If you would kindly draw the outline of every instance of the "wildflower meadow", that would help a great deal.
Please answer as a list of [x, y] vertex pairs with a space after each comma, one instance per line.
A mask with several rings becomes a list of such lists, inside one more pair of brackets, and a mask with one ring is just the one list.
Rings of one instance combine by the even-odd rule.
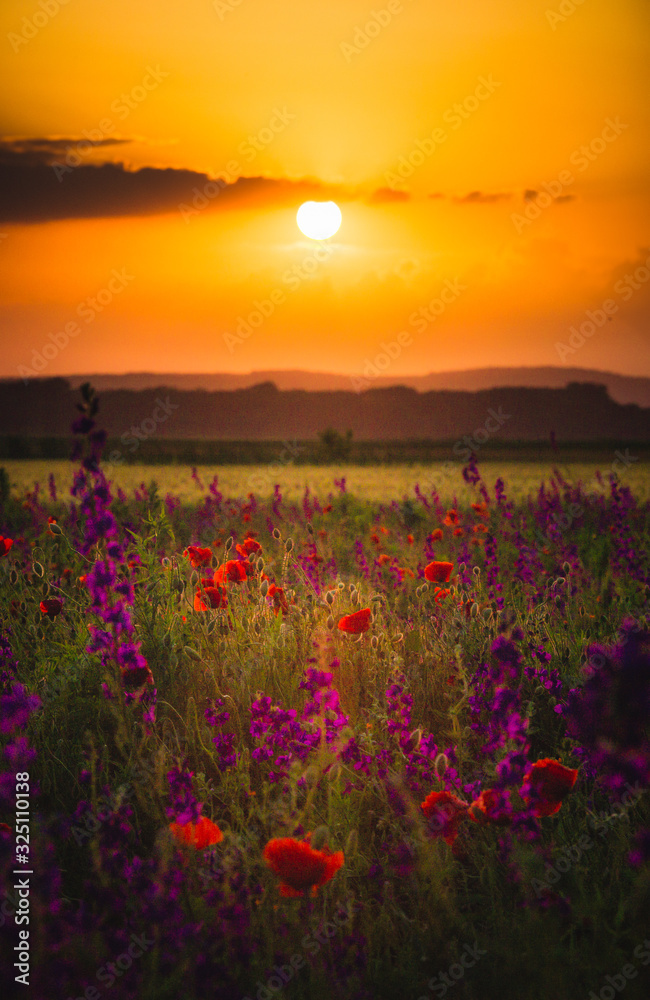
[[74, 424], [73, 479], [65, 490], [51, 478], [17, 493], [0, 473], [0, 859], [0, 944], [5, 994], [52, 1000], [123, 998], [143, 1000], [377, 1000], [381, 999], [578, 1000], [646, 997], [650, 982], [650, 627], [648, 618], [650, 503], [608, 470], [595, 491], [553, 469], [524, 494], [514, 482], [485, 478], [473, 454], [463, 469], [464, 493], [450, 504], [417, 484], [387, 504], [351, 492], [343, 475], [320, 492], [289, 500], [279, 487], [241, 495], [195, 476], [201, 499], [192, 501], [142, 485], [126, 493], [104, 469], [100, 400], [86, 383]]

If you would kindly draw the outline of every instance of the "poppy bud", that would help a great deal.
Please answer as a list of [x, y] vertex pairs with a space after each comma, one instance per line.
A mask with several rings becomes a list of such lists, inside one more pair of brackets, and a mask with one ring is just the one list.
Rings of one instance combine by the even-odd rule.
[[480, 567], [478, 566], [474, 566], [472, 571], [473, 573], [477, 578], [480, 577], [481, 571]]
[[280, 540], [281, 536], [279, 529], [275, 528], [274, 527], [272, 535], [275, 540]]
[[337, 586], [339, 590], [341, 590], [345, 588], [345, 583], [342, 581], [338, 581], [338, 582]]
[[307, 525], [307, 532], [311, 535], [313, 536], [314, 532], [314, 530], [310, 522]]
[[168, 556], [164, 556], [161, 561], [162, 565], [165, 569], [167, 569], [171, 567], [171, 561]]
[[198, 584], [199, 580], [199, 575], [197, 571], [193, 570], [191, 575], [190, 578], [190, 584], [193, 588], [194, 587]]
[[571, 567], [569, 563], [564, 561], [563, 565], [563, 569], [566, 575], [569, 575], [571, 571]]
[[292, 550], [294, 545], [293, 541], [290, 537], [285, 543], [285, 551], [289, 554]]
[[462, 561], [459, 565], [459, 570], [461, 573], [464, 572], [466, 568], [466, 564], [463, 562]]
[[434, 764], [434, 770], [438, 778], [441, 778], [445, 773], [449, 765], [449, 758], [444, 753], [440, 753], [435, 759]]
[[371, 646], [375, 651], [378, 647], [378, 640], [377, 636], [372, 636], [371, 641]]
[[54, 522], [49, 525], [49, 531], [54, 535], [62, 535], [62, 530], [57, 523]]
[[257, 569], [260, 573], [264, 570], [265, 562], [264, 564], [264, 559], [260, 557], [257, 562]]
[[310, 846], [315, 850], [321, 850], [327, 843], [329, 836], [329, 828], [325, 825], [321, 825], [311, 834], [309, 841]]
[[261, 596], [266, 597], [269, 588], [269, 584], [267, 580], [263, 580], [260, 587]]
[[9, 575], [10, 582], [13, 584], [16, 584], [18, 580], [18, 575], [15, 569], [12, 569]]
[[334, 596], [333, 592], [329, 592], [326, 594], [326, 598], [327, 604], [331, 606], [334, 602]]
[[333, 617], [330, 615], [327, 620], [326, 624], [328, 629], [333, 629], [335, 623]]
[[344, 855], [347, 861], [355, 855], [358, 844], [358, 833], [356, 829], [352, 829], [347, 838], [344, 850]]
[[358, 591], [354, 590], [351, 594], [350, 599], [352, 605], [354, 606], [359, 603], [359, 596]]
[[40, 562], [35, 561], [33, 564], [33, 572], [39, 577], [43, 577], [44, 573], [44, 568]]
[[234, 540], [233, 536], [230, 536], [227, 540], [225, 544], [225, 552], [228, 553], [228, 552], [231, 548], [234, 542]]

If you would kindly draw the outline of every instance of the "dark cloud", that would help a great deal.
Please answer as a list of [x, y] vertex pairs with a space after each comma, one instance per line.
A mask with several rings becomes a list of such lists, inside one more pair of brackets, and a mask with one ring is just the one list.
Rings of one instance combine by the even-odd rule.
[[48, 165], [58, 161], [65, 161], [66, 155], [79, 149], [81, 156], [87, 156], [93, 147], [101, 148], [132, 143], [134, 140], [130, 138], [104, 138], [91, 142], [84, 136], [68, 137], [6, 138], [0, 138], [0, 164], [33, 165], [31, 166]]
[[559, 204], [569, 202], [575, 200], [576, 196], [572, 194], [567, 194], [565, 195], [561, 195], [555, 198], [554, 201]]
[[526, 189], [523, 194], [523, 200], [527, 202], [532, 201], [536, 198], [538, 194], [537, 190], [530, 189]]
[[460, 204], [487, 204], [509, 199], [512, 195], [509, 193], [496, 193], [490, 194], [479, 191], [473, 191], [463, 197], [454, 197], [454, 201]]
[[[270, 204], [290, 204], [304, 198], [348, 200], [359, 196], [351, 189], [325, 184], [313, 179], [293, 180], [252, 177], [214, 180], [204, 173], [183, 169], [146, 167], [132, 171], [122, 163], [106, 163], [95, 165], [83, 162], [82, 153], [90, 153], [74, 138], [71, 145], [82, 165], [70, 166], [76, 159], [67, 157], [71, 142], [69, 138], [40, 139], [3, 141], [0, 147], [0, 222], [20, 222], [33, 223], [70, 218], [88, 218], [149, 215], [180, 211], [183, 205], [190, 213], [254, 201]], [[112, 145], [132, 141], [111, 139], [95, 145]]]
[[368, 201], [372, 204], [380, 204], [409, 201], [411, 196], [408, 192], [393, 189], [386, 187], [375, 190]]
[[428, 195], [428, 198], [433, 199], [444, 199], [445, 197], [446, 196], [441, 193], [437, 192], [436, 193], [432, 193]]

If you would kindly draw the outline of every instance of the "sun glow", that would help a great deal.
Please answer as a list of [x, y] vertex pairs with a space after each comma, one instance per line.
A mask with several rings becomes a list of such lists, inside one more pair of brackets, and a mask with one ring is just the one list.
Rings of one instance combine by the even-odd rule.
[[328, 239], [338, 231], [342, 220], [342, 214], [337, 204], [333, 201], [323, 202], [308, 201], [301, 205], [297, 213], [297, 224], [302, 233], [311, 239], [318, 240]]

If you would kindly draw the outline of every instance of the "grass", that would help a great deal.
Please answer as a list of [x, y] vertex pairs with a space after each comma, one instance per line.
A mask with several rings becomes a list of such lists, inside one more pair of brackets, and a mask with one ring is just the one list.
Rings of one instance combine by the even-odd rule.
[[[4, 462], [12, 488], [0, 507], [0, 534], [17, 540], [0, 562], [0, 608], [21, 683], [43, 700], [25, 727], [3, 741], [26, 735], [37, 756], [22, 766], [41, 790], [32, 799], [32, 976], [37, 995], [79, 996], [92, 987], [103, 997], [112, 974], [114, 995], [150, 1000], [292, 997], [385, 1000], [443, 996], [481, 1000], [570, 1000], [598, 992], [630, 962], [639, 974], [625, 986], [625, 998], [643, 997], [644, 947], [650, 909], [649, 868], [629, 863], [636, 835], [650, 820], [647, 791], [642, 787], [624, 807], [555, 709], [586, 682], [582, 667], [591, 643], [614, 644], [625, 616], [647, 623], [649, 513], [647, 467], [632, 466], [623, 478], [630, 498], [595, 482], [593, 465], [571, 465], [540, 495], [553, 470], [539, 463], [484, 463], [480, 467], [490, 498], [485, 510], [471, 508], [481, 496], [463, 480], [458, 462], [440, 487], [440, 503], [430, 494], [436, 467], [286, 467], [270, 475], [268, 489], [249, 486], [252, 475], [269, 476], [268, 467], [199, 467], [202, 489], [186, 467], [120, 467], [113, 480], [126, 494], [110, 505], [127, 553], [117, 572], [133, 582], [132, 625], [156, 688], [155, 720], [143, 718], [145, 686], [126, 700], [115, 658], [88, 652], [89, 625], [101, 623], [83, 576], [108, 553], [104, 539], [82, 554], [84, 523], [70, 507], [70, 462]], [[523, 747], [526, 759], [557, 758], [580, 773], [558, 813], [538, 820], [535, 839], [516, 829], [464, 820], [453, 849], [424, 818], [419, 805], [432, 790], [450, 790], [469, 803], [498, 780], [498, 766]], [[261, 854], [268, 840], [312, 834], [346, 855], [344, 865], [313, 897], [285, 898]], [[168, 775], [177, 767], [225, 837], [204, 852], [180, 846], [167, 829], [178, 799]], [[228, 585], [228, 609], [195, 611], [197, 583], [224, 563], [228, 538], [240, 544], [252, 529], [262, 546], [244, 583]], [[516, 711], [500, 716], [485, 671], [496, 641], [509, 641], [522, 657], [513, 677], [500, 681], [515, 697]], [[110, 970], [133, 933], [150, 935], [152, 943], [125, 971]], [[363, 607], [372, 609], [371, 628], [357, 637], [338, 630], [339, 619]], [[434, 559], [453, 562], [453, 577], [447, 586], [425, 582], [423, 568]], [[211, 547], [211, 565], [194, 571], [183, 552], [190, 543]], [[332, 675], [319, 684], [328, 708], [304, 688], [310, 666]], [[63, 597], [63, 610], [51, 620], [39, 609], [40, 600]], [[272, 582], [284, 589], [288, 612], [281, 611], [264, 589]], [[5, 957], [11, 953], [18, 929], [8, 920]], [[11, 801], [4, 798], [1, 820], [13, 828]], [[454, 503], [463, 534], [444, 515]], [[205, 492], [216, 473], [222, 499]], [[47, 498], [50, 472], [60, 494]], [[212, 725], [205, 709], [228, 715]], [[49, 516], [57, 517], [61, 533], [48, 531]], [[505, 498], [494, 486], [497, 475], [505, 479]], [[513, 809], [525, 807], [513, 785]], [[639, 699], [649, 678], [639, 672]], [[616, 708], [626, 720], [630, 699]], [[283, 500], [270, 496], [279, 481]], [[415, 498], [418, 481], [427, 502]], [[333, 485], [344, 476], [348, 492]], [[528, 721], [523, 737], [517, 714]]]

